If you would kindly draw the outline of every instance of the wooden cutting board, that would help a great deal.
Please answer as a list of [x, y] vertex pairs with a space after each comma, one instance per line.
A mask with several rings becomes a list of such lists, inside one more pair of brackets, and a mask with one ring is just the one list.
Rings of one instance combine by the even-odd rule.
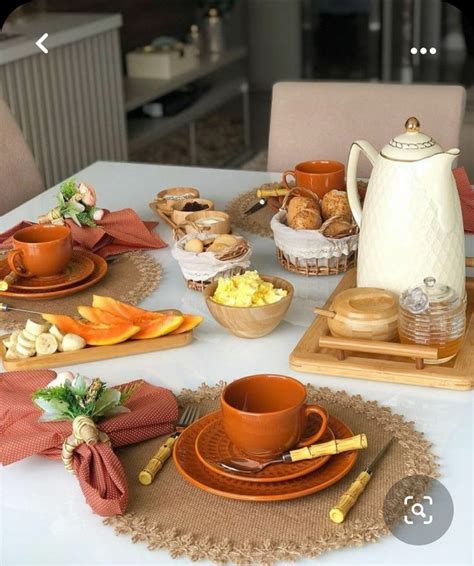
[[9, 335], [2, 336], [0, 339], [1, 343], [0, 354], [4, 368], [9, 371], [36, 369], [48, 369], [56, 367], [62, 367], [89, 362], [140, 354], [185, 346], [191, 342], [193, 338], [193, 331], [180, 334], [163, 336], [158, 338], [142, 340], [129, 340], [119, 344], [107, 346], [88, 346], [84, 349], [72, 352], [57, 352], [51, 355], [36, 356], [24, 359], [10, 360], [5, 360], [6, 349], [3, 344], [3, 339], [6, 339]]
[[[459, 390], [469, 390], [474, 387], [474, 278], [468, 276], [466, 280], [467, 300], [467, 318], [465, 338], [461, 350], [455, 358], [442, 365], [425, 365], [419, 370], [409, 352], [417, 350], [428, 359], [431, 348], [414, 346], [409, 347], [395, 342], [384, 342], [350, 339], [334, 339], [329, 332], [327, 318], [318, 315], [290, 355], [290, 365], [296, 371], [371, 380]], [[329, 310], [336, 296], [341, 292], [356, 286], [356, 269], [348, 271], [326, 303], [324, 308]]]

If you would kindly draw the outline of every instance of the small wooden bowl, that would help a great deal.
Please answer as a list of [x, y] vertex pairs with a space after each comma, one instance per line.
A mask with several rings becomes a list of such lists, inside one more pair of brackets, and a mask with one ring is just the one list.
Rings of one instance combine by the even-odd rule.
[[[224, 212], [205, 209], [201, 211], [190, 213], [186, 218], [185, 225], [184, 223], [183, 227], [187, 235], [188, 234], [199, 232], [209, 232], [215, 234], [229, 234], [231, 230], [230, 216]], [[219, 221], [211, 225], [199, 225], [199, 220], [213, 218], [219, 219]]]
[[392, 341], [398, 338], [398, 296], [390, 291], [374, 288], [361, 288], [348, 289], [337, 295], [329, 311], [315, 307], [314, 312], [328, 318], [328, 326], [331, 334], [336, 337], [355, 338], [383, 341]]
[[266, 335], [273, 331], [279, 324], [285, 315], [291, 303], [294, 293], [293, 286], [287, 281], [278, 277], [262, 275], [260, 277], [265, 281], [271, 282], [277, 288], [281, 288], [288, 291], [288, 295], [276, 303], [261, 306], [249, 307], [235, 307], [222, 305], [216, 302], [212, 298], [219, 282], [215, 281], [204, 289], [203, 293], [209, 310], [217, 322], [233, 334], [239, 337], [246, 338], [258, 338]]
[[204, 210], [214, 210], [214, 205], [213, 201], [207, 199], [201, 198], [193, 198], [191, 199], [187, 199], [173, 203], [171, 208], [172, 210], [171, 214], [171, 218], [174, 223], [178, 225], [183, 224], [189, 215], [198, 212], [203, 212], [201, 211], [182, 211], [182, 209], [187, 203], [192, 202], [196, 202], [203, 205], [208, 205], [208, 208]]
[[172, 205], [183, 200], [191, 198], [199, 198], [200, 194], [199, 190], [193, 187], [176, 187], [163, 190], [158, 193], [154, 201], [156, 208], [165, 211], [172, 211]]

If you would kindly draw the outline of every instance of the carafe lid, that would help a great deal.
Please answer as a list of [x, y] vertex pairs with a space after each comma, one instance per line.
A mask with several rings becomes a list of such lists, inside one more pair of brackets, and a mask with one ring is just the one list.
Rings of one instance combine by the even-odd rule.
[[441, 146], [431, 137], [419, 131], [420, 129], [420, 123], [416, 117], [409, 117], [405, 124], [405, 132], [391, 139], [389, 143], [381, 149], [381, 155], [386, 158], [401, 161], [416, 161], [443, 152]]
[[400, 306], [414, 314], [418, 314], [423, 313], [429, 310], [433, 310], [437, 311], [442, 308], [448, 311], [460, 305], [460, 299], [457, 294], [450, 286], [437, 284], [435, 277], [426, 277], [421, 285], [412, 287], [402, 293], [400, 297]]

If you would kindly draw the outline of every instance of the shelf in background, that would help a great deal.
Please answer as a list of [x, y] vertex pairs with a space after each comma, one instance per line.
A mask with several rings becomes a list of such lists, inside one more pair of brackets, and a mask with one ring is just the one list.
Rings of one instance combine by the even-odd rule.
[[126, 113], [134, 110], [153, 100], [171, 92], [191, 82], [207, 76], [233, 63], [243, 60], [247, 54], [246, 48], [242, 46], [230, 48], [219, 56], [201, 59], [199, 65], [194, 69], [185, 73], [180, 74], [170, 79], [137, 79], [126, 77], [124, 79], [125, 107]]
[[232, 99], [240, 95], [247, 88], [247, 79], [240, 77], [222, 83], [218, 83], [214, 86], [193, 104], [184, 110], [174, 116], [155, 118], [129, 118], [128, 125], [129, 153], [131, 154], [145, 145], [167, 135], [192, 121], [196, 120]]

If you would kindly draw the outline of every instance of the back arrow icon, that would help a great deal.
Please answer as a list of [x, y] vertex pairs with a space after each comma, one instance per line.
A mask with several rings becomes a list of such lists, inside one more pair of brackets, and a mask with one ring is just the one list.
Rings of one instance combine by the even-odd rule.
[[40, 50], [41, 49], [43, 53], [47, 54], [48, 53], [48, 49], [43, 45], [43, 42], [48, 38], [49, 34], [47, 33], [46, 33], [40, 37], [40, 38], [36, 43], [36, 44]]

